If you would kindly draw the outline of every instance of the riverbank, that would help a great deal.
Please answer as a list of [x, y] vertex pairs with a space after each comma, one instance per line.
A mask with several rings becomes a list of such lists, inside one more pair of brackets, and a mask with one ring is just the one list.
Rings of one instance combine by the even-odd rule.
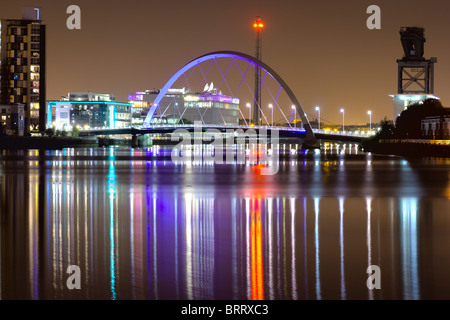
[[362, 142], [362, 149], [365, 151], [380, 154], [386, 154], [413, 157], [443, 157], [450, 158], [450, 140], [436, 140], [414, 139], [381, 139], [377, 142]]
[[11, 136], [0, 136], [0, 149], [14, 150], [27, 149], [57, 150], [65, 148], [88, 147], [97, 147], [98, 145], [97, 139], [93, 139], [74, 137], [33, 137]]

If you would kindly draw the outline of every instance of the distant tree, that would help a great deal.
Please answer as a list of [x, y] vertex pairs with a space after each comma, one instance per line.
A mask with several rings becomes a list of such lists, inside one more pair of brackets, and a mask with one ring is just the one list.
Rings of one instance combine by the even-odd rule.
[[47, 128], [45, 131], [45, 135], [51, 138], [55, 136], [55, 128], [53, 127], [49, 127], [51, 128]]
[[432, 116], [439, 116], [447, 114], [450, 114], [450, 108], [446, 108], [441, 104], [440, 100], [434, 99], [428, 99], [421, 102], [410, 105], [406, 110], [404, 110], [396, 120], [396, 121], [394, 134], [395, 138], [404, 139], [417, 139], [422, 137], [421, 122], [424, 118]]
[[374, 136], [363, 140], [361, 144], [362, 148], [366, 150], [367, 151], [373, 150], [378, 144], [381, 139], [390, 139], [394, 138], [394, 135], [395, 127], [392, 121], [389, 120], [385, 117], [380, 123], [381, 128], [380, 129]]
[[389, 120], [385, 117], [380, 123], [381, 127], [380, 130], [375, 136], [378, 140], [381, 139], [390, 139], [394, 137], [395, 127], [393, 123], [393, 121]]
[[62, 131], [61, 129], [60, 136], [63, 137], [67, 137], [68, 136], [68, 132], [67, 131], [63, 129]]
[[75, 125], [72, 129], [71, 136], [74, 137], [78, 137], [80, 132], [80, 131]]

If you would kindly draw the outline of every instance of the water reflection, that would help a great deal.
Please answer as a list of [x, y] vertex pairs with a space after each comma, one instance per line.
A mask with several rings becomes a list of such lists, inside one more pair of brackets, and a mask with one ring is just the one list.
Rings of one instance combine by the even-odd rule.
[[400, 200], [400, 222], [401, 230], [400, 234], [401, 240], [402, 276], [403, 282], [403, 292], [404, 298], [409, 300], [411, 299], [416, 300], [420, 299], [420, 290], [418, 270], [418, 233], [417, 235], [418, 220], [417, 207], [418, 203], [417, 199], [411, 198], [404, 198]]
[[[370, 155], [353, 159], [347, 157], [327, 159], [321, 153], [280, 162], [280, 174], [273, 176], [259, 176], [257, 166], [175, 165], [169, 161], [147, 160], [145, 150], [136, 150], [136, 161], [130, 161], [130, 151], [112, 148], [100, 150], [66, 150], [40, 154], [36, 151], [7, 155], [0, 159], [0, 223], [0, 299], [329, 299], [399, 299], [450, 298], [448, 291], [435, 289], [450, 282], [449, 277], [429, 277], [434, 270], [441, 275], [450, 265], [450, 257], [443, 244], [450, 240], [449, 233], [435, 232], [437, 227], [450, 227], [448, 193], [448, 182], [427, 185], [424, 174], [448, 178], [448, 163], [441, 163], [430, 172], [420, 164], [396, 159], [378, 159]], [[382, 291], [367, 290], [365, 269], [374, 263], [382, 269]], [[67, 267], [73, 263], [81, 268], [83, 290], [73, 291], [66, 288]], [[439, 263], [431, 264], [429, 252], [439, 259]]]
[[315, 222], [314, 233], [315, 239], [314, 237], [315, 251], [315, 271], [316, 279], [315, 277], [316, 285], [316, 298], [319, 300], [323, 299], [322, 298], [321, 294], [320, 275], [320, 267], [319, 246], [319, 198], [314, 198], [314, 202]]
[[[367, 266], [372, 266], [372, 245], [371, 240], [372, 236], [371, 227], [371, 221], [372, 203], [372, 199], [370, 198], [366, 198], [367, 221], [367, 249], [368, 253]], [[374, 291], [368, 288], [369, 301], [374, 299]]]
[[115, 182], [116, 178], [114, 161], [115, 163], [114, 152], [114, 148], [110, 148], [110, 156], [108, 178], [109, 209], [109, 215], [110, 223], [109, 227], [110, 243], [110, 265], [111, 299], [116, 301], [116, 249], [115, 236], [117, 228], [115, 222], [115, 195], [116, 191]]
[[345, 300], [346, 298], [345, 278], [344, 257], [344, 198], [340, 196], [339, 201], [339, 212], [340, 216], [339, 225], [339, 230], [340, 258], [340, 272], [341, 270], [340, 277], [341, 299]]

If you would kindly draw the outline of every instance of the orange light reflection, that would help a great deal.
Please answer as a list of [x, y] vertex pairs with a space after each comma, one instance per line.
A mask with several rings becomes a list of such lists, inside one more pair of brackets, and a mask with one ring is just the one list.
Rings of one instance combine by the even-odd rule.
[[263, 239], [261, 221], [261, 200], [260, 198], [256, 199], [253, 199], [251, 203], [251, 233], [250, 237], [251, 245], [251, 278], [252, 296], [252, 300], [263, 300], [264, 298], [263, 260], [262, 243]]

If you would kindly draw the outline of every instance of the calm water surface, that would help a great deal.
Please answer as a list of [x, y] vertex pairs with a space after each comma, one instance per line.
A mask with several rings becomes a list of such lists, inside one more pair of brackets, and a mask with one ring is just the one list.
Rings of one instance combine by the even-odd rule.
[[[377, 156], [358, 152], [354, 145], [330, 145], [319, 153], [297, 154], [280, 161], [279, 173], [271, 176], [260, 175], [261, 166], [249, 163], [224, 165], [202, 162], [175, 164], [169, 160], [156, 160], [150, 156], [165, 150], [99, 149], [68, 149], [61, 151], [0, 151], [0, 299], [370, 299], [450, 299], [450, 159], [427, 159], [411, 160], [390, 156]], [[69, 290], [66, 285], [68, 265], [78, 265], [81, 271], [81, 290]], [[368, 265], [378, 265], [381, 271], [381, 290], [369, 290], [366, 285]]]

